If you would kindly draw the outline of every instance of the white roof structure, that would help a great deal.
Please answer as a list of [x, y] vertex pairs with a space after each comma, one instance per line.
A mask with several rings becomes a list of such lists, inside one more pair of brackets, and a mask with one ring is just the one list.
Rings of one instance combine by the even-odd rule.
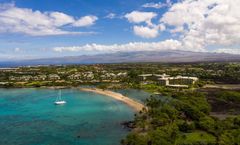
[[193, 77], [183, 76], [177, 76], [175, 77], [169, 77], [169, 79], [190, 79], [195, 81], [199, 79], [197, 77]]
[[152, 75], [156, 77], [165, 78], [170, 77], [170, 75], [166, 75], [165, 73], [163, 74], [154, 74]]
[[141, 77], [149, 77], [154, 75], [151, 74], [144, 74], [140, 75], [137, 76]]

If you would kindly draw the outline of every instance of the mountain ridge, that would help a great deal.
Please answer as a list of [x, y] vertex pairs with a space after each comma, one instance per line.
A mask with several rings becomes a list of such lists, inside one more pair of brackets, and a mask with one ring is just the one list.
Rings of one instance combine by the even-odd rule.
[[7, 65], [17, 66], [26, 65], [45, 65], [78, 64], [85, 64], [108, 63], [118, 63], [149, 62], [170, 63], [201, 62], [205, 62], [236, 61], [240, 61], [240, 55], [235, 54], [219, 53], [201, 52], [181, 51], [177, 51], [171, 50], [169, 51], [142, 51], [122, 52], [108, 53], [92, 55], [69, 56], [60, 57], [48, 58], [39, 59], [23, 60], [18, 61], [0, 62], [0, 66]]

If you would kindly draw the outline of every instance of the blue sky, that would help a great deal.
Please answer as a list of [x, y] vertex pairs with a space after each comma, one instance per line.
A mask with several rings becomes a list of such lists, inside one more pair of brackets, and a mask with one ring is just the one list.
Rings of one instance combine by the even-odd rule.
[[[43, 0], [39, 1], [33, 0], [17, 0], [13, 1], [5, 0], [0, 0], [0, 60], [17, 59], [26, 59], [48, 57], [54, 57], [74, 55], [92, 54], [121, 51], [152, 50], [174, 50], [199, 51], [208, 51], [234, 53], [239, 53], [240, 28], [239, 19], [239, 12], [236, 7], [236, 1], [233, 5], [234, 0], [230, 0], [227, 2], [223, 0], [201, 0], [197, 1], [185, 0], [181, 1], [165, 0], [103, 0]], [[225, 30], [224, 26], [231, 26], [235, 28], [233, 30], [227, 29]], [[225, 6], [231, 6], [231, 10], [223, 8]], [[226, 23], [219, 20], [217, 19], [227, 19]], [[231, 12], [236, 10], [236, 15]]]

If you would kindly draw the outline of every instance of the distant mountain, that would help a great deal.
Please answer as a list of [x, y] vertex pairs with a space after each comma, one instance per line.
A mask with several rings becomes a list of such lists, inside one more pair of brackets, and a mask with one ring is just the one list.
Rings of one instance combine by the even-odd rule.
[[200, 52], [178, 51], [138, 51], [136, 52], [120, 52], [103, 54], [93, 55], [72, 56], [64, 57], [42, 59], [26, 60], [19, 61], [5, 62], [0, 62], [0, 66], [3, 67], [15, 66], [28, 65], [48, 65], [69, 64], [86, 64], [103, 63], [107, 63], [140, 62], [154, 62], [171, 63], [192, 62], [199, 62], [232, 61], [240, 61], [240, 55], [236, 55], [223, 53], [214, 53]]

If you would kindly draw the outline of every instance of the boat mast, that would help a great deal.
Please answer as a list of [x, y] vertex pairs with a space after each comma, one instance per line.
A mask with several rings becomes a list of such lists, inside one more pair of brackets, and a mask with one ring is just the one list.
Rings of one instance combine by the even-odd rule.
[[61, 89], [59, 92], [59, 101], [61, 101]]

